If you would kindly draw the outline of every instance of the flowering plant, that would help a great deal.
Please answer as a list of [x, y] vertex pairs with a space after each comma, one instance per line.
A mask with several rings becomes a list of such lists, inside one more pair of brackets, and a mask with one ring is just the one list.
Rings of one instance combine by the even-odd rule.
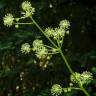
[[[29, 1], [24, 1], [21, 5], [21, 6], [23, 10], [23, 12], [21, 12], [21, 15], [23, 15], [19, 18], [15, 18], [12, 14], [8, 13], [3, 19], [4, 23], [5, 26], [10, 27], [13, 25], [15, 25], [16, 28], [20, 27], [18, 26], [24, 24], [26, 25], [27, 24], [32, 24], [36, 26], [44, 35], [49, 41], [51, 44], [51, 46], [44, 44], [42, 40], [38, 39], [34, 40], [31, 46], [29, 43], [25, 43], [21, 45], [21, 52], [25, 54], [27, 54], [31, 52], [35, 52], [35, 54], [39, 60], [45, 59], [47, 57], [51, 57], [48, 59], [51, 59], [52, 55], [56, 54], [60, 54], [68, 69], [71, 75], [71, 81], [73, 84], [76, 83], [78, 87], [76, 88], [82, 90], [85, 94], [86, 96], [90, 96], [88, 92], [85, 89], [83, 85], [88, 84], [93, 80], [93, 76], [92, 73], [86, 71], [81, 74], [73, 71], [66, 58], [62, 50], [63, 43], [64, 43], [63, 41], [66, 34], [70, 34], [69, 30], [70, 26], [71, 26], [69, 21], [65, 19], [61, 21], [60, 22], [58, 27], [54, 28], [49, 27], [44, 30], [41, 28], [33, 18], [34, 12], [35, 14], [35, 9], [31, 4]], [[56, 84], [52, 86], [51, 91], [52, 95], [53, 95], [57, 96], [62, 94], [63, 90], [66, 94], [66, 92], [70, 92], [72, 88], [75, 89], [77, 89], [71, 86], [67, 88], [62, 88], [60, 85]], [[25, 23], [20, 23], [21, 18], [22, 19], [27, 19], [25, 18], [30, 18], [31, 22]]]

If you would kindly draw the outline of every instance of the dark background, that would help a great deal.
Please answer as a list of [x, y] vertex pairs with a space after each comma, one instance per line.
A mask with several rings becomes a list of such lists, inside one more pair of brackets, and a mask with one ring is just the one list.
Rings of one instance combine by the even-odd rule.
[[[47, 69], [39, 66], [39, 62], [35, 57], [34, 53], [30, 53], [29, 55], [25, 55], [20, 52], [20, 48], [23, 43], [27, 42], [32, 45], [33, 40], [40, 36], [44, 41], [46, 44], [50, 44], [49, 43], [46, 38], [42, 35], [36, 27], [31, 25], [30, 26], [26, 25], [21, 25], [18, 30], [13, 26], [9, 28], [3, 25], [3, 18], [7, 13], [11, 13], [16, 17], [20, 17], [21, 8], [21, 4], [23, 0], [0, 0], [0, 96], [51, 96], [49, 90], [53, 84], [57, 83], [63, 86], [63, 87], [67, 87], [69, 82], [70, 82], [70, 74], [67, 69], [67, 68], [64, 64], [60, 55], [53, 56], [51, 60], [48, 63]], [[96, 82], [95, 78], [96, 72], [96, 43], [95, 45], [96, 37], [96, 5], [95, 0], [31, 0], [32, 4], [36, 9], [36, 13], [33, 17], [42, 28], [43, 30], [47, 27], [57, 27], [60, 21], [64, 19], [66, 19], [70, 21], [71, 25], [70, 31], [70, 35], [68, 37], [66, 34], [64, 41], [63, 47], [62, 49], [65, 54], [65, 55], [73, 70], [78, 72], [82, 72], [86, 70], [92, 72], [94, 76], [94, 82], [89, 86], [87, 88], [91, 95], [92, 96], [96, 96], [96, 91], [95, 93], [94, 87], [96, 90]], [[75, 91], [70, 95], [65, 95], [68, 96], [84, 96], [82, 92], [75, 92]], [[20, 75], [23, 71], [24, 73], [22, 79], [21, 81], [20, 79]], [[41, 61], [45, 64], [46, 64], [47, 60], [46, 60]], [[27, 22], [31, 20], [27, 19], [23, 22]], [[34, 64], [34, 60], [37, 60], [37, 64]], [[20, 87], [17, 91], [16, 86]], [[51, 3], [53, 6], [51, 9], [50, 6]]]

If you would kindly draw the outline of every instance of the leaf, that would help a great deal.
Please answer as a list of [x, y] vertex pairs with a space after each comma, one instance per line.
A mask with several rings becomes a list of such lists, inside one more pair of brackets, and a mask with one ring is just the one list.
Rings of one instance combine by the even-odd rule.
[[0, 42], [0, 51], [13, 49], [14, 47], [12, 42]]

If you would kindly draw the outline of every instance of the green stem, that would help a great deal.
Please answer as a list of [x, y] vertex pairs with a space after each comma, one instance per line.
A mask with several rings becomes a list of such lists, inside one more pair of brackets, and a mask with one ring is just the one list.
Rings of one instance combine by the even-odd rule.
[[61, 49], [59, 49], [59, 53], [60, 53], [64, 61], [70, 72], [72, 75], [74, 73], [66, 59]]
[[71, 74], [73, 75], [75, 79], [78, 83], [78, 84], [81, 89], [85, 94], [87, 96], [91, 96], [89, 94], [83, 87], [80, 83], [75, 76], [73, 71], [70, 66], [68, 62], [61, 49], [59, 51], [62, 57], [62, 58], [64, 61]]
[[74, 77], [78, 83], [78, 84], [81, 89], [85, 94], [86, 96], [90, 96], [88, 93], [79, 82], [75, 76], [73, 71], [70, 66], [68, 62], [61, 49], [59, 48], [58, 47], [45, 33], [41, 28], [32, 17], [30, 17], [32, 21], [35, 25], [45, 36], [55, 48], [57, 48], [62, 57], [62, 58], [64, 61], [67, 67], [70, 72]]
[[70, 88], [76, 90], [81, 90], [81, 88], [73, 87]]
[[14, 24], [21, 25], [29, 25], [34, 23], [16, 23]]
[[56, 44], [51, 40], [41, 28], [32, 17], [30, 17], [33, 22], [36, 26], [45, 36], [51, 43], [55, 48], [58, 48]]
[[52, 49], [55, 48], [44, 44], [44, 46], [48, 48]]

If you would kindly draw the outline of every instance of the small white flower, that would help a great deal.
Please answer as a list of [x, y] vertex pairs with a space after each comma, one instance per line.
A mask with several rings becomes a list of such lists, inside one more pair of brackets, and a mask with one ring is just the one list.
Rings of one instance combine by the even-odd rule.
[[[74, 73], [74, 76], [72, 74], [70, 78], [73, 83], [78, 83], [78, 81], [81, 82], [81, 74], [76, 72]], [[79, 80], [77, 81], [77, 80]], [[74, 77], [75, 76], [75, 77]]]
[[48, 28], [45, 29], [45, 33], [50, 37], [52, 37], [54, 32], [53, 28], [48, 27]]
[[85, 71], [81, 74], [81, 75], [83, 79], [83, 83], [85, 84], [89, 84], [93, 79], [93, 76], [91, 72]]
[[67, 20], [64, 20], [60, 21], [60, 22], [59, 26], [64, 29], [69, 29], [70, 25], [70, 22]]
[[40, 59], [42, 59], [46, 57], [48, 53], [48, 51], [46, 47], [42, 47], [39, 51], [36, 52], [37, 57]]
[[30, 45], [27, 43], [23, 44], [22, 44], [21, 48], [21, 52], [26, 54], [30, 52], [31, 50]]
[[35, 8], [31, 8], [30, 10], [26, 11], [24, 15], [25, 17], [29, 17], [33, 15], [35, 11]]
[[[92, 73], [85, 71], [81, 74], [76, 72], [74, 73], [75, 77], [75, 79], [73, 75], [71, 75], [71, 80], [73, 83], [78, 83], [79, 82], [81, 85], [92, 83], [90, 82], [93, 80], [93, 76]], [[79, 80], [78, 81], [78, 82], [76, 81]], [[76, 79], [77, 79], [77, 80], [76, 80]]]
[[36, 56], [40, 59], [42, 59], [46, 57], [48, 53], [48, 50], [44, 45], [42, 40], [36, 39], [33, 43], [33, 51], [37, 52], [36, 53]]
[[44, 41], [37, 39], [33, 41], [33, 51], [37, 50], [40, 46], [43, 46], [43, 42]]
[[54, 39], [59, 39], [57, 38], [61, 39], [64, 35], [65, 37], [65, 30], [61, 28], [57, 27], [59, 28], [55, 28], [55, 31], [53, 35], [54, 37]]
[[51, 91], [52, 95], [57, 96], [61, 95], [63, 91], [61, 86], [58, 84], [54, 84], [51, 89]]
[[30, 10], [32, 7], [31, 3], [28, 1], [24, 1], [21, 5], [22, 9], [26, 11]]
[[33, 8], [30, 2], [26, 1], [24, 1], [21, 6], [22, 8], [25, 12], [22, 12], [24, 16], [22, 17], [24, 18], [29, 17], [33, 15], [35, 11], [35, 8]]
[[13, 25], [14, 21], [14, 18], [12, 14], [8, 13], [8, 15], [7, 13], [3, 19], [4, 23], [4, 25], [8, 27], [9, 25], [9, 27]]

